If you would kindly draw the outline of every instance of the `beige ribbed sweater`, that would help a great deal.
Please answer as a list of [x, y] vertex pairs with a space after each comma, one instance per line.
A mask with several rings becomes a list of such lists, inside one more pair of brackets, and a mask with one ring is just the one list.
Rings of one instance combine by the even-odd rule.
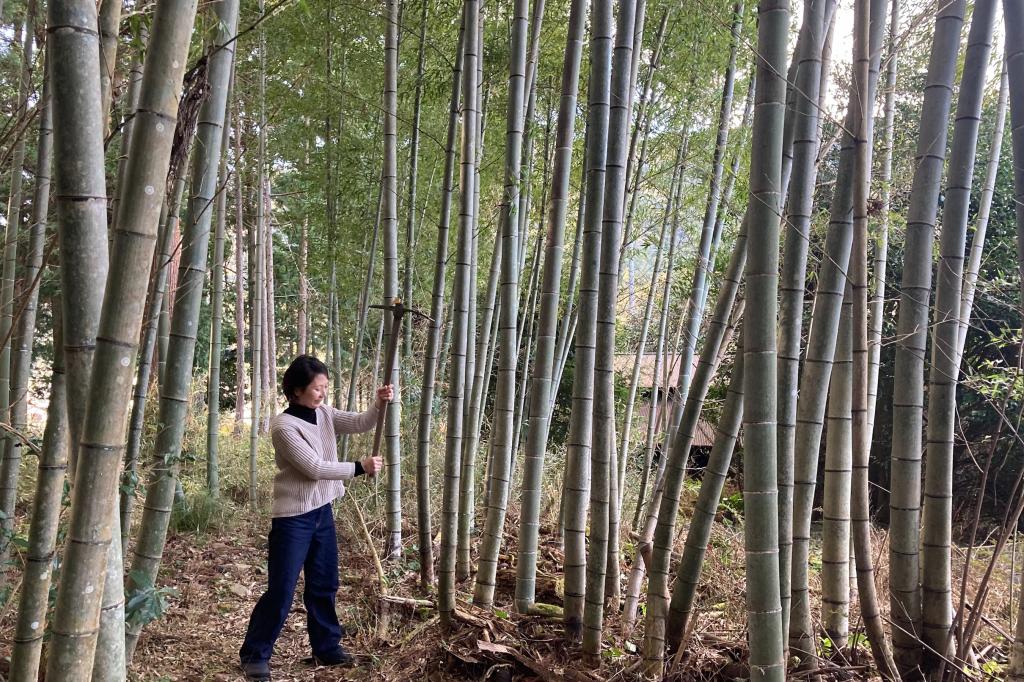
[[345, 412], [324, 404], [316, 409], [317, 424], [312, 424], [298, 417], [283, 413], [276, 415], [271, 422], [271, 434], [276, 464], [279, 470], [274, 479], [272, 517], [285, 517], [303, 514], [333, 501], [345, 493], [343, 481], [355, 477], [355, 462], [338, 462], [337, 435], [365, 432], [374, 427], [378, 413], [375, 403], [363, 413]]

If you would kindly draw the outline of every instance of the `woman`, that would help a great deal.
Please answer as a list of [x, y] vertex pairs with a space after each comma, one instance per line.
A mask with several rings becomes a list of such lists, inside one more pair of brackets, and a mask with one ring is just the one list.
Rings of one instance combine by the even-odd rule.
[[240, 654], [241, 666], [248, 680], [270, 680], [269, 660], [276, 640], [288, 616], [300, 570], [305, 574], [304, 602], [307, 610], [307, 625], [314, 662], [318, 665], [345, 665], [353, 660], [340, 645], [342, 631], [335, 609], [335, 597], [338, 587], [338, 553], [331, 501], [345, 494], [344, 481], [364, 473], [373, 475], [382, 469], [381, 457], [367, 457], [359, 462], [338, 462], [337, 435], [364, 432], [374, 427], [379, 413], [394, 396], [390, 385], [378, 387], [374, 404], [363, 413], [343, 412], [323, 403], [329, 380], [327, 365], [312, 356], [301, 355], [292, 362], [284, 374], [281, 386], [290, 406], [270, 422], [277, 469], [273, 487], [272, 523], [269, 535], [268, 588], [254, 607]]

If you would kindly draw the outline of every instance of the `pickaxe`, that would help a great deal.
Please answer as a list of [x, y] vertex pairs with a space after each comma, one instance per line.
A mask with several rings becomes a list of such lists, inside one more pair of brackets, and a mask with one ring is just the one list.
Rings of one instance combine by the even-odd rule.
[[[385, 350], [384, 383], [389, 383], [393, 372], [401, 331], [402, 319], [407, 314], [412, 314], [433, 323], [433, 320], [429, 316], [415, 309], [405, 307], [400, 297], [395, 297], [392, 301], [392, 305], [370, 305], [369, 308], [391, 311], [393, 315], [389, 333], [388, 344]], [[386, 408], [378, 413], [371, 457], [379, 457], [384, 424], [386, 413]]]

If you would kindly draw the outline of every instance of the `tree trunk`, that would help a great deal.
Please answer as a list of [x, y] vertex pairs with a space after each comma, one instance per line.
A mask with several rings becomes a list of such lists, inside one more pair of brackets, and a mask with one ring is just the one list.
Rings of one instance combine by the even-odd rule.
[[[385, 33], [384, 135], [383, 204], [384, 251], [383, 256], [384, 284], [383, 289], [384, 305], [391, 305], [400, 294], [398, 272], [398, 234], [397, 133], [398, 19], [399, 5], [398, 0], [388, 0]], [[394, 387], [394, 397], [387, 407], [385, 432], [386, 454], [387, 498], [386, 510], [388, 534], [384, 554], [388, 559], [401, 555], [401, 453], [400, 432], [401, 422], [400, 363], [397, 357], [391, 375], [383, 380]], [[400, 330], [391, 328], [391, 315], [386, 315], [384, 343]]]
[[919, 562], [920, 525], [924, 355], [927, 342], [929, 302], [932, 285], [932, 255], [938, 198], [945, 161], [949, 113], [965, 8], [965, 0], [954, 0], [938, 10], [921, 112], [915, 171], [907, 217], [894, 379], [890, 512], [889, 581], [895, 660], [903, 678], [915, 676], [922, 659], [921, 643], [916, 633], [922, 633], [922, 600], [919, 579], [923, 568]]
[[[496, 351], [495, 319], [498, 315], [500, 306], [496, 302], [499, 278], [503, 256], [502, 232], [500, 226], [495, 232], [495, 238], [480, 324], [481, 333], [468, 332], [470, 338], [476, 337], [475, 355], [467, 346], [467, 392], [469, 396], [464, 421], [468, 428], [463, 440], [461, 494], [460, 501], [458, 579], [466, 579], [471, 575], [472, 569], [470, 534], [475, 521], [476, 471], [476, 460], [479, 447], [483, 416], [491, 377], [488, 368], [488, 360]], [[471, 261], [470, 315], [474, 315], [478, 307], [475, 303], [475, 264]], [[475, 261], [477, 250], [474, 245], [472, 261]]]
[[449, 108], [441, 202], [432, 293], [431, 322], [428, 332], [419, 409], [417, 464], [417, 502], [418, 536], [420, 556], [420, 586], [427, 589], [434, 584], [433, 543], [430, 497], [430, 456], [435, 386], [439, 369], [442, 319], [444, 312], [445, 274], [447, 265], [449, 234], [456, 154], [456, 145], [466, 27], [461, 25], [452, 74], [452, 93]]
[[977, 278], [979, 274], [999, 166], [1005, 127], [1006, 112], [1008, 107], [1009, 92], [1007, 68], [1004, 59], [995, 119], [991, 141], [985, 179], [978, 205], [975, 228], [971, 243], [970, 253], [965, 272], [961, 302], [957, 348], [957, 365], [961, 365], [976, 289]]
[[[229, 83], [234, 55], [239, 6], [237, 0], [222, 0], [214, 5], [219, 27], [210, 63], [210, 94], [201, 107], [196, 135], [197, 150], [193, 157], [192, 183], [177, 291], [177, 299], [172, 320], [172, 332], [168, 353], [168, 370], [161, 386], [159, 422], [163, 427], [158, 433], [135, 555], [127, 586], [129, 594], [155, 584], [165, 541], [175, 489], [188, 410], [199, 314], [207, 263], [213, 200], [218, 185], [217, 170], [224, 127]], [[130, 661], [143, 623], [135, 620], [128, 623], [125, 648]], [[186, 41], [192, 30], [190, 20], [187, 25]], [[184, 56], [179, 56], [173, 63], [184, 62]], [[154, 29], [154, 40], [160, 34]]]
[[[106, 201], [101, 110], [99, 92], [98, 36], [94, 32], [97, 19], [94, 2], [49, 4], [48, 9], [48, 67], [53, 96], [55, 178], [60, 250], [65, 256], [61, 268], [62, 299], [65, 358], [70, 386], [68, 420], [73, 453], [82, 436], [85, 406], [89, 395], [89, 380], [107, 268]], [[94, 629], [99, 617], [100, 595], [95, 594], [85, 603], [59, 602], [59, 614], [73, 613], [74, 619], [61, 620], [63, 632], [72, 635]], [[86, 576], [93, 586], [103, 573], [107, 546], [97, 544], [93, 566], [84, 566], [69, 552], [62, 587]], [[92, 665], [91, 650], [77, 655], [61, 655], [62, 645], [71, 643], [63, 634], [55, 633], [48, 659], [59, 667], [86, 667], [80, 678], [88, 680]], [[96, 514], [96, 521], [109, 520], [109, 515]], [[79, 98], [78, 91], [91, 94]]]
[[[817, 640], [812, 626], [808, 590], [809, 548], [812, 509], [817, 477], [820, 441], [844, 295], [853, 234], [853, 186], [858, 106], [861, 95], [851, 82], [850, 99], [846, 116], [828, 227], [825, 237], [824, 256], [819, 263], [803, 369], [800, 377], [794, 450], [793, 543], [791, 578], [792, 606], [788, 635], [791, 651], [812, 666]], [[870, 24], [871, 63], [868, 68], [868, 101], [873, 101], [877, 82], [884, 21]], [[885, 0], [873, 0], [872, 17], [881, 17]]]
[[710, 254], [719, 202], [721, 197], [721, 182], [724, 166], [724, 156], [728, 140], [729, 118], [731, 114], [735, 75], [736, 54], [738, 50], [743, 10], [742, 1], [733, 6], [730, 55], [725, 74], [719, 113], [718, 127], [712, 162], [712, 171], [690, 294], [686, 305], [684, 333], [684, 344], [679, 362], [681, 363], [677, 388], [678, 400], [669, 437], [671, 443], [678, 426], [682, 406], [685, 402], [691, 380], [692, 360], [696, 351], [698, 337], [703, 317], [710, 264]]
[[[103, 0], [99, 5], [99, 20], [98, 25], [100, 40], [100, 72], [101, 102], [105, 137], [110, 134], [110, 113], [113, 101], [112, 94], [112, 87], [116, 71], [116, 60], [122, 10], [122, 0]], [[122, 175], [119, 180], [124, 180]]]
[[777, 373], [776, 340], [778, 281], [778, 235], [781, 206], [781, 157], [785, 112], [786, 84], [783, 78], [789, 16], [789, 0], [761, 0], [758, 30], [758, 91], [753, 123], [749, 218], [756, 231], [751, 232], [752, 242], [745, 273], [748, 307], [744, 323], [745, 375], [744, 441], [746, 454], [744, 487], [748, 630], [752, 678], [756, 680], [784, 680], [786, 675], [779, 584], [779, 559], [777, 461]]
[[298, 286], [299, 284], [299, 305], [297, 325], [297, 341], [298, 353], [304, 355], [309, 354], [308, 313], [308, 216], [303, 218], [300, 233]]
[[887, 64], [885, 80], [885, 96], [882, 158], [879, 182], [880, 186], [880, 220], [874, 240], [874, 249], [872, 273], [873, 281], [869, 314], [869, 347], [868, 406], [868, 432], [872, 434], [875, 420], [880, 365], [888, 251], [888, 234], [890, 225], [892, 170], [892, 165], [895, 129], [894, 121], [898, 47], [898, 31], [900, 5], [902, 0], [891, 0], [891, 14], [889, 24]]
[[[228, 174], [227, 169], [227, 150], [230, 144], [230, 112], [226, 107], [223, 119], [216, 201], [217, 214], [214, 241], [214, 250], [210, 275], [212, 291], [210, 304], [211, 322], [207, 405], [208, 409], [207, 440], [207, 486], [209, 494], [215, 498], [219, 497], [219, 467], [218, 454], [220, 414], [220, 374], [222, 347], [222, 313], [224, 293], [224, 264]], [[228, 99], [230, 95], [234, 77], [232, 73], [228, 86]], [[304, 277], [304, 272], [300, 272], [300, 283]]]
[[[366, 329], [370, 291], [370, 286], [374, 275], [377, 246], [380, 230], [383, 207], [383, 189], [378, 193], [375, 223], [369, 253], [366, 277], [360, 299], [356, 336], [353, 346], [351, 366], [346, 404], [346, 411], [356, 411], [356, 393], [358, 384], [359, 370]], [[346, 460], [348, 455], [349, 441], [349, 434], [344, 434], [341, 439], [341, 459]], [[337, 337], [338, 327], [337, 321], [331, 325], [331, 331], [335, 336], [334, 344], [338, 347], [334, 352], [336, 358], [340, 353], [340, 341]], [[335, 279], [334, 266], [332, 264], [332, 291], [336, 302]], [[335, 316], [336, 305], [332, 302], [331, 315]]]
[[[615, 446], [614, 354], [619, 273], [629, 134], [632, 105], [630, 79], [636, 10], [635, 0], [619, 0], [608, 99], [607, 150], [601, 233], [600, 262], [596, 316], [596, 342], [594, 367], [593, 442], [591, 453], [590, 541], [587, 558], [587, 576], [583, 647], [584, 653], [596, 659], [601, 653], [608, 553], [617, 550], [618, 518], [618, 493], [615, 478], [618, 468]], [[611, 598], [611, 611], [618, 612], [618, 591]], [[613, 582], [618, 583], [617, 571]]]
[[[718, 509], [721, 495], [729, 470], [743, 415], [744, 354], [738, 351], [733, 365], [726, 402], [716, 430], [715, 441], [704, 471], [700, 490], [687, 533], [683, 554], [680, 560], [673, 585], [666, 630], [666, 643], [670, 652], [680, 648], [688, 629], [703, 562]], [[738, 347], [742, 348], [742, 338]]]
[[[573, 393], [564, 488], [566, 496], [565, 529], [565, 601], [564, 618], [568, 638], [575, 641], [581, 637], [586, 612], [594, 607], [583, 608], [586, 584], [597, 580], [588, 573], [585, 537], [587, 526], [587, 500], [591, 497], [592, 471], [593, 410], [595, 387], [596, 316], [598, 303], [599, 268], [602, 243], [601, 230], [603, 213], [608, 132], [612, 46], [612, 3], [608, 0], [597, 0], [592, 3], [586, 141], [586, 195], [583, 222], [583, 250], [580, 271], [579, 319], [575, 341], [575, 363], [573, 377]], [[592, 521], [591, 530], [604, 536], [607, 531], [607, 519]], [[600, 558], [601, 609], [603, 604], [604, 554]], [[598, 481], [597, 496], [606, 496], [606, 482]]]
[[668, 573], [681, 491], [688, 462], [689, 453], [705, 398], [727, 333], [729, 323], [747, 258], [747, 219], [745, 218], [733, 248], [733, 254], [719, 290], [716, 306], [699, 356], [698, 365], [683, 413], [677, 437], [662, 455], [665, 469], [664, 479], [649, 503], [649, 522], [644, 535], [653, 539], [652, 559], [648, 567], [650, 573], [644, 647], [644, 665], [648, 675], [661, 676], [664, 663], [665, 621], [668, 602]]
[[[954, 126], [939, 243], [940, 260], [937, 268], [928, 395], [927, 446], [922, 519], [922, 608], [924, 641], [928, 652], [925, 668], [932, 669], [941, 664], [939, 656], [950, 651], [952, 621], [952, 567], [951, 563], [954, 436], [957, 422], [956, 390], [959, 376], [958, 353], [959, 324], [968, 215], [987, 68], [992, 48], [992, 38], [997, 0], [976, 0], [972, 15]], [[864, 439], [858, 442], [867, 450], [871, 443]]]
[[9, 674], [11, 680], [37, 680], [40, 664], [58, 535], [58, 527], [67, 466], [67, 433], [66, 382], [64, 371], [60, 306], [53, 300], [54, 344], [55, 349], [46, 424], [38, 466], [37, 487], [33, 502], [25, 566]]
[[[140, 88], [143, 75], [143, 66], [142, 61], [149, 36], [148, 27], [140, 26], [137, 34], [133, 37], [137, 40], [139, 45], [133, 57], [127, 79], [127, 89], [125, 102], [123, 103], [121, 115], [123, 119], [121, 125], [120, 148], [118, 156], [117, 175], [118, 183], [109, 202], [110, 223], [116, 220], [120, 198], [125, 183], [121, 181], [125, 176], [127, 160], [135, 121], [134, 115], [138, 105]], [[109, 114], [103, 118], [106, 126], [109, 119]], [[105, 67], [101, 63], [101, 79], [103, 78], [102, 71]]]
[[144, 422], [156, 350], [160, 312], [163, 307], [174, 235], [177, 219], [170, 217], [172, 211], [176, 217], [185, 185], [185, 177], [179, 177], [171, 182], [173, 189], [170, 197], [165, 197], [161, 214], [160, 245], [154, 261], [151, 286], [144, 319], [143, 338], [132, 400], [120, 501], [120, 523], [122, 554], [126, 552], [139, 479], [137, 471], [144, 430]]
[[[632, 525], [634, 531], [640, 527], [653, 459], [657, 426], [665, 410], [669, 409], [667, 388], [662, 381], [665, 358], [666, 339], [676, 245], [678, 240], [678, 215], [681, 213], [673, 208], [677, 205], [682, 189], [681, 178], [685, 164], [685, 158], [688, 142], [688, 135], [684, 133], [684, 140], [677, 149], [673, 175], [663, 220], [663, 233], [667, 230], [671, 233], [665, 271], [665, 281], [662, 294], [658, 336], [650, 399], [650, 404], [644, 450], [644, 461]], [[632, 613], [628, 619], [630, 629], [635, 617]], [[652, 298], [654, 290], [656, 271], [652, 277]], [[634, 367], [634, 375], [638, 374], [638, 367]]]
[[523, 135], [523, 105], [526, 70], [528, 0], [515, 0], [510, 53], [509, 89], [505, 146], [505, 181], [500, 221], [502, 237], [501, 308], [498, 329], [498, 342], [500, 346], [497, 390], [490, 441], [493, 451], [489, 475], [490, 491], [487, 497], [487, 516], [483, 534], [473, 598], [475, 605], [491, 606], [493, 601], [499, 551], [504, 533], [504, 523], [510, 484], [513, 447], [512, 437], [516, 379], [516, 323], [519, 311], [519, 233], [515, 208], [519, 198]]
[[560, 290], [564, 235], [569, 192], [578, 87], [586, 12], [585, 1], [573, 0], [570, 6], [568, 30], [562, 68], [561, 92], [556, 133], [548, 225], [545, 243], [546, 253], [543, 274], [536, 354], [532, 371], [529, 410], [530, 425], [525, 450], [517, 560], [516, 607], [520, 613], [526, 613], [535, 600], [536, 575], [542, 480], [550, 419], [550, 397], [554, 391], [552, 380]]
[[[1018, 270], [1024, 273], [1024, 186], [1024, 37], [1019, 29], [1024, 25], [1024, 7], [1015, 2], [1003, 2], [1002, 11], [1006, 24], [1006, 57], [1008, 77], [1010, 82], [1010, 110], [1014, 166], [1014, 194], [1017, 223], [1017, 256]], [[1024, 617], [1024, 593], [1022, 593], [1013, 643], [1010, 650], [1010, 662], [1009, 679], [1013, 682], [1024, 680]], [[1018, 525], [1015, 518], [1014, 529]]]
[[268, 173], [264, 175], [264, 187], [262, 199], [265, 203], [264, 216], [264, 256], [266, 260], [264, 271], [265, 296], [263, 308], [264, 312], [264, 357], [265, 361], [264, 374], [264, 393], [263, 432], [269, 433], [271, 417], [275, 414], [276, 401], [277, 369], [276, 296], [274, 257], [274, 230], [271, 195], [271, 181]]
[[824, 632], [830, 643], [825, 652], [838, 661], [846, 657], [849, 630], [850, 576], [850, 530], [851, 482], [853, 463], [852, 418], [853, 363], [852, 350], [852, 332], [853, 296], [849, 284], [843, 302], [830, 381], [827, 414], [824, 485], [822, 500], [821, 563], [821, 619]]
[[[9, 202], [7, 207], [5, 239], [3, 253], [2, 282], [0, 286], [0, 345], [0, 419], [13, 424], [12, 393], [12, 350], [14, 339], [15, 279], [17, 260], [18, 234], [20, 226], [23, 199], [22, 184], [27, 135], [21, 134], [15, 142], [12, 155]], [[9, 556], [9, 538], [13, 537], [14, 512], [17, 479], [20, 471], [20, 453], [15, 453], [15, 449], [20, 447], [9, 434], [4, 433], [0, 438], [0, 448], [3, 454], [3, 470], [0, 474], [0, 511], [3, 515], [0, 521], [0, 562], [6, 563]], [[25, 12], [18, 93], [18, 109], [25, 109], [32, 87], [31, 79], [35, 41], [36, 0], [29, 0]]]
[[[163, 196], [153, 188], [165, 186], [175, 128], [158, 123], [175, 119], [196, 8], [194, 0], [158, 3], [136, 117], [139, 121], [129, 153], [125, 188], [114, 235], [109, 296], [105, 296], [99, 322], [94, 366], [80, 444], [82, 454], [75, 480], [78, 495], [73, 495], [68, 539], [53, 621], [60, 624], [60, 631], [55, 630], [48, 655], [47, 678], [52, 680], [91, 679], [94, 649], [99, 679], [124, 679], [123, 596], [110, 591], [121, 586], [119, 518], [115, 504], [133, 369], [146, 298], [144, 294], [150, 271]], [[54, 78], [57, 168], [62, 168], [60, 98], [64, 83]], [[68, 26], [55, 16], [51, 7], [50, 26]], [[106, 578], [104, 590], [91, 590], [103, 574]], [[67, 194], [58, 169], [58, 192]], [[66, 267], [75, 252], [64, 251]], [[101, 624], [99, 642], [95, 642], [97, 621]], [[94, 263], [87, 260], [78, 267], [94, 268]], [[83, 78], [76, 90], [89, 87]], [[96, 239], [105, 248], [105, 233]], [[54, 63], [63, 60], [55, 51]], [[92, 116], [100, 118], [99, 106]], [[93, 62], [98, 79], [98, 63]]]
[[243, 128], [241, 124], [240, 101], [235, 101], [234, 154], [234, 192], [235, 226], [234, 241], [235, 263], [235, 295], [236, 359], [235, 432], [239, 432], [244, 415], [245, 389], [246, 380], [245, 355], [244, 274], [246, 270], [245, 258], [246, 250], [243, 228], [243, 214], [242, 167], [243, 158], [241, 140]]
[[448, 417], [446, 427], [445, 477], [443, 492], [440, 557], [438, 572], [438, 609], [442, 626], [447, 630], [452, 629], [455, 606], [455, 575], [458, 528], [460, 482], [467, 344], [467, 323], [469, 300], [469, 272], [473, 223], [475, 173], [478, 118], [477, 114], [479, 39], [479, 0], [465, 0], [463, 9], [464, 49], [462, 78], [463, 120], [461, 146], [460, 203], [459, 226], [455, 279], [453, 291], [453, 313], [449, 319], [452, 327], [451, 356], [448, 389]]
[[[410, 148], [407, 212], [405, 266], [403, 287], [405, 303], [409, 306], [413, 306], [413, 252], [415, 240], [415, 228], [421, 111], [423, 88], [428, 5], [427, 0], [423, 0], [421, 10], [417, 67]], [[412, 363], [412, 324], [410, 320], [403, 328], [403, 355], [408, 363]]]
[[797, 80], [791, 93], [795, 101], [787, 111], [787, 127], [792, 130], [792, 169], [790, 191], [786, 200], [784, 246], [780, 288], [779, 316], [778, 415], [778, 461], [780, 584], [783, 612], [783, 626], [788, 632], [791, 603], [791, 570], [792, 558], [794, 453], [801, 338], [803, 331], [805, 285], [813, 201], [816, 187], [819, 128], [818, 100], [822, 61], [824, 18], [834, 0], [814, 0], [805, 3], [799, 43], [804, 51], [793, 58], [798, 64]]

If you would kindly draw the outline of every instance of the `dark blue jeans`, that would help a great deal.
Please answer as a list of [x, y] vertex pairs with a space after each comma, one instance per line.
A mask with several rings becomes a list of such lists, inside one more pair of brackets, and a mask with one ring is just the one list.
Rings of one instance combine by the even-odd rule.
[[242, 662], [269, 661], [274, 645], [289, 614], [299, 573], [304, 570], [305, 584], [303, 598], [307, 612], [307, 629], [314, 656], [329, 656], [339, 650], [342, 632], [335, 609], [335, 597], [339, 586], [338, 573], [338, 554], [332, 506], [328, 504], [299, 516], [273, 518], [269, 535], [268, 588], [254, 607], [240, 654]]

